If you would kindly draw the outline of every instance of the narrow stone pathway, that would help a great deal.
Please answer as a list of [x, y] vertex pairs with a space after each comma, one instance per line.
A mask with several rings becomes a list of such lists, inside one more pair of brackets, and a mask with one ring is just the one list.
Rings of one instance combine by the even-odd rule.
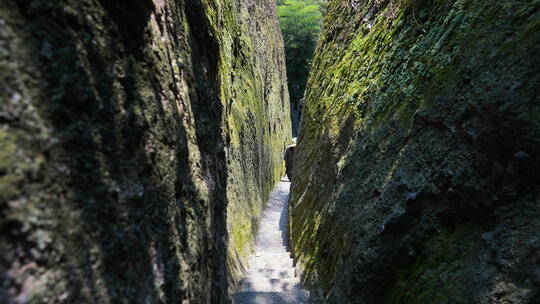
[[271, 304], [294, 303], [303, 304], [307, 303], [308, 292], [300, 287], [299, 278], [295, 276], [295, 269], [289, 253], [287, 234], [288, 203], [290, 183], [285, 176], [272, 192], [263, 215], [255, 247], [255, 252], [248, 261], [248, 271], [246, 275], [241, 281], [238, 289], [233, 295], [233, 299], [236, 304]]

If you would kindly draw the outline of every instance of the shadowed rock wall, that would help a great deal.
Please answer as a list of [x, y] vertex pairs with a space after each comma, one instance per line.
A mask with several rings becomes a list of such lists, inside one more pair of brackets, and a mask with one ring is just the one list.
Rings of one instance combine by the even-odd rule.
[[0, 270], [0, 303], [228, 303], [229, 281], [233, 281], [257, 228], [259, 210], [273, 185], [283, 171], [281, 154], [290, 136], [289, 111], [282, 43], [272, 1], [263, 1], [250, 5], [225, 0], [215, 1], [173, 0], [102, 1], [92, 0], [77, 1], [3, 0], [0, 4]]
[[291, 224], [295, 253], [314, 302], [343, 303], [535, 303], [539, 299], [540, 220], [540, 128], [539, 71], [540, 17], [538, 1], [493, 1], [487, 0], [429, 1], [417, 0], [395, 1], [336, 1], [331, 1], [308, 84], [291, 195]]

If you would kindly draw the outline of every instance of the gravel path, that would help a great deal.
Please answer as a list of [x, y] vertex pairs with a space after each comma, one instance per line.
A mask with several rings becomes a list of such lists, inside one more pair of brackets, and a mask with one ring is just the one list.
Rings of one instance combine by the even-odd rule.
[[287, 235], [287, 214], [290, 183], [284, 177], [272, 192], [263, 215], [255, 247], [255, 252], [248, 261], [248, 272], [239, 284], [239, 288], [233, 295], [233, 299], [236, 304], [268, 304], [295, 303], [302, 304], [307, 303], [308, 292], [299, 286], [299, 279], [295, 275], [295, 268], [289, 254]]

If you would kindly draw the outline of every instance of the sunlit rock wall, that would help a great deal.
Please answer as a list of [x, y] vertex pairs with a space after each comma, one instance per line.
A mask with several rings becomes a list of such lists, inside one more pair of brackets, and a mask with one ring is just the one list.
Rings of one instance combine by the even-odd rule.
[[229, 289], [249, 248], [263, 202], [282, 171], [282, 151], [290, 136], [288, 97], [285, 77], [283, 47], [272, 0], [250, 4], [224, 0], [208, 1], [180, 0], [94, 1], [5, 0], [0, 2], [0, 283], [0, 303], [227, 303]]
[[540, 3], [536, 1], [459, 0], [455, 1], [337, 1], [331, 1], [308, 84], [292, 188], [291, 223], [295, 254], [314, 301], [333, 303], [534, 303], [539, 299], [540, 220], [540, 112], [539, 87]]

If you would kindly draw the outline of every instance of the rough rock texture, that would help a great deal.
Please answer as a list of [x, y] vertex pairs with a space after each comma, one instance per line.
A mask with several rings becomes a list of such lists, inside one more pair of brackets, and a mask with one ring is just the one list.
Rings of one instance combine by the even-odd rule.
[[[117, 1], [102, 0], [30, 1], [1, 0], [0, 9], [0, 303], [228, 303], [229, 280], [236, 278], [233, 270], [238, 268], [253, 237], [260, 208], [283, 170], [281, 154], [290, 135], [289, 106], [281, 39], [272, 0], [240, 4], [236, 1], [155, 0]], [[251, 208], [236, 214], [244, 203]], [[236, 254], [227, 263], [227, 252]]]
[[538, 303], [540, 279], [540, 57], [540, 2], [535, 0], [521, 1], [459, 0], [350, 1], [331, 1], [308, 84], [291, 195], [291, 224], [295, 253], [315, 302], [344, 303]]
[[[285, 147], [291, 140], [291, 124], [283, 42], [277, 21], [276, 8], [273, 0], [263, 1], [234, 1], [237, 19], [230, 19], [231, 25], [226, 27], [218, 35], [224, 42], [220, 44], [229, 46], [222, 71], [223, 93], [222, 98], [229, 101], [226, 106], [226, 121], [229, 131], [226, 137], [228, 166], [227, 197], [229, 203], [227, 211], [227, 227], [230, 234], [228, 252], [230, 271], [232, 275], [232, 282], [236, 282], [242, 275], [246, 265], [246, 260], [253, 247], [264, 205], [275, 185], [284, 174], [283, 155]], [[233, 31], [228, 28], [238, 26], [241, 31]]]

